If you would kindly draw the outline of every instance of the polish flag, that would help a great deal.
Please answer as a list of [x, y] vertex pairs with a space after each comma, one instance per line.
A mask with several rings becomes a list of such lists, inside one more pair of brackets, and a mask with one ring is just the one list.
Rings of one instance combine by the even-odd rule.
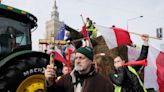
[[164, 52], [159, 51], [159, 50], [154, 48], [151, 46], [150, 45], [149, 49], [147, 61], [147, 66], [145, 67], [144, 74], [144, 87], [147, 88], [153, 88], [156, 90], [154, 91], [160, 92], [164, 92]]
[[111, 28], [103, 26], [97, 25], [95, 25], [97, 29], [97, 33], [98, 31], [103, 37], [109, 49], [110, 47], [110, 49], [124, 45], [130, 44], [131, 42], [130, 36], [128, 31], [120, 28], [114, 27]]

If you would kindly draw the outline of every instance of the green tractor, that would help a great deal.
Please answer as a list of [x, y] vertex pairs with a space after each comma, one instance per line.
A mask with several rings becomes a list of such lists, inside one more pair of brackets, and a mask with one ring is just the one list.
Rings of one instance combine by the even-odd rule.
[[2, 4], [0, 4], [0, 92], [43, 92], [44, 86], [44, 70], [46, 66], [49, 62], [49, 55], [41, 52], [33, 51], [30, 49], [32, 48], [31, 43], [31, 30], [37, 27], [37, 18], [31, 14], [21, 10]]

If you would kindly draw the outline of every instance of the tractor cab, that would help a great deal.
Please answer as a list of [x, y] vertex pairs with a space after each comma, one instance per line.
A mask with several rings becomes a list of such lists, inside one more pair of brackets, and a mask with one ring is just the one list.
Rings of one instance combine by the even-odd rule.
[[1, 4], [0, 5], [0, 12], [1, 10], [0, 17], [0, 57], [1, 57], [5, 56], [14, 51], [18, 51], [27, 49], [31, 49], [31, 29], [37, 26], [36, 21], [37, 23], [37, 19], [33, 15], [21, 10], [8, 6]]
[[32, 51], [31, 48], [32, 47], [31, 43], [31, 33], [37, 26], [37, 18], [31, 14], [25, 11], [9, 6], [0, 3], [0, 92], [44, 92], [44, 70], [47, 64], [49, 64], [49, 58], [50, 56], [48, 54], [36, 51]]

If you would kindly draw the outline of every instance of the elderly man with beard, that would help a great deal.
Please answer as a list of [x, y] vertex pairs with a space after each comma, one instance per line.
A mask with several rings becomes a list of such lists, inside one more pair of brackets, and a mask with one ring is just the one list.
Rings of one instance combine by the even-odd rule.
[[46, 78], [45, 85], [45, 92], [113, 92], [113, 86], [110, 80], [107, 79], [102, 76], [96, 72], [95, 73], [95, 69], [93, 65], [93, 49], [90, 47], [82, 47], [78, 49], [77, 50], [75, 56], [75, 66], [73, 70], [70, 74], [64, 75], [56, 82], [54, 81], [55, 79], [55, 70], [56, 70], [54, 66], [48, 65], [45, 71], [45, 80]]

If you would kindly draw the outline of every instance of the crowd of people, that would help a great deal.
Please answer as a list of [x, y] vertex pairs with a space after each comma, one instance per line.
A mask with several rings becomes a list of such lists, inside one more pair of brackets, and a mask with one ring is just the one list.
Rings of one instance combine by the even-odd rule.
[[[115, 69], [111, 71], [108, 75], [109, 76], [103, 76], [97, 69], [101, 67], [93, 61], [95, 61], [94, 55], [93, 48], [89, 46], [87, 46], [83, 47], [75, 48], [74, 64], [73, 67], [64, 66], [62, 71], [63, 75], [56, 77], [56, 67], [48, 64], [45, 70], [45, 92], [147, 92], [147, 90], [143, 87], [143, 83], [139, 76], [138, 72], [142, 66], [137, 65], [133, 66], [129, 65], [128, 66], [124, 66], [122, 65], [129, 61], [126, 61], [121, 55], [117, 55], [117, 56], [113, 58], [114, 66]], [[148, 44], [149, 36], [145, 34], [141, 36], [144, 43], [142, 47], [140, 55], [136, 61], [146, 59], [148, 54], [148, 48], [149, 48]], [[92, 26], [92, 22], [88, 17], [87, 19], [87, 23], [89, 24], [86, 24], [88, 29], [90, 28], [94, 28], [94, 26]], [[91, 37], [92, 34], [93, 36], [94, 31], [88, 31], [88, 35]]]

